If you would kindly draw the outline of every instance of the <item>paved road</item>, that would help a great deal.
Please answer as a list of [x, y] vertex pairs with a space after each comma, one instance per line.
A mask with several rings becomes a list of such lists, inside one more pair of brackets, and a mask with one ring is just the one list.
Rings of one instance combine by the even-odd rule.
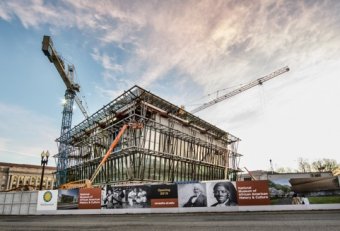
[[44, 216], [0, 216], [0, 230], [71, 230], [75, 231], [80, 230], [114, 230], [127, 231], [146, 230], [150, 231], [157, 230], [169, 230], [174, 231], [191, 230], [200, 231], [206, 230], [210, 231], [221, 230], [270, 231], [268, 230], [281, 231], [291, 231], [295, 230], [304, 231], [340, 231], [340, 210], [334, 210], [332, 211], [267, 212], [221, 213], [171, 214], [154, 214], [132, 215], [76, 215]]

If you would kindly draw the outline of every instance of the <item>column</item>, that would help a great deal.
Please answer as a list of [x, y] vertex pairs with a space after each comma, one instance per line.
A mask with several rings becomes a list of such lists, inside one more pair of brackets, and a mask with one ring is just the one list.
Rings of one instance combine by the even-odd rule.
[[54, 178], [52, 178], [51, 183], [51, 189], [53, 189], [54, 185]]
[[19, 185], [20, 180], [20, 176], [17, 176], [16, 186], [14, 187], [18, 187]]
[[4, 190], [9, 190], [11, 188], [12, 180], [12, 175], [8, 175], [7, 184], [6, 189]]
[[34, 180], [34, 184], [36, 190], [37, 188], [37, 176], [34, 176], [33, 178]]

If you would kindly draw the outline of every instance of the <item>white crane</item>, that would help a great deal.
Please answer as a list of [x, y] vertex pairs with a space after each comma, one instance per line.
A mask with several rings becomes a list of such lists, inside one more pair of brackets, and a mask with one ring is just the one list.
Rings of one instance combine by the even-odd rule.
[[204, 104], [196, 108], [189, 112], [193, 114], [205, 109], [215, 104], [232, 97], [245, 91], [258, 85], [262, 85], [265, 82], [284, 73], [289, 71], [289, 67], [285, 65], [285, 67], [279, 69], [270, 74], [253, 81], [245, 85], [219, 97]]

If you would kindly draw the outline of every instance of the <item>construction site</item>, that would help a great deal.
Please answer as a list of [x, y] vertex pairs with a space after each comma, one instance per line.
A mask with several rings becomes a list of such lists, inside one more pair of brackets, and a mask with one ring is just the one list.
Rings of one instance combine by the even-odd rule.
[[[63, 60], [56, 51], [50, 36], [44, 36], [42, 44], [42, 51], [56, 68], [66, 86], [65, 99], [60, 137], [57, 140], [59, 153], [54, 156], [57, 160], [56, 187], [73, 183], [78, 186], [87, 183], [87, 187], [98, 186], [106, 184], [120, 184], [163, 182], [186, 182], [227, 179], [235, 181], [241, 155], [237, 151], [240, 139], [225, 131], [194, 115], [197, 112], [249, 89], [288, 71], [288, 67], [282, 68], [268, 75], [247, 84], [235, 90], [217, 98], [189, 112], [136, 85], [129, 89], [93, 114], [89, 116], [78, 95], [80, 87], [74, 80], [74, 65], [66, 67]], [[85, 118], [80, 124], [71, 127], [74, 100], [83, 113]]]
[[58, 171], [65, 171], [66, 182], [84, 179], [90, 179], [110, 145], [121, 131], [123, 132], [118, 145], [113, 149], [111, 154], [103, 166], [101, 171], [94, 180], [93, 184], [138, 182], [168, 182], [212, 180], [229, 178], [238, 167], [237, 163], [239, 155], [237, 153], [238, 138], [220, 129], [149, 92], [135, 85], [91, 116], [73, 128], [66, 134], [58, 139], [59, 147], [63, 146], [68, 154], [64, 157], [61, 152], [57, 156], [59, 160], [64, 160], [65, 169], [58, 169]]

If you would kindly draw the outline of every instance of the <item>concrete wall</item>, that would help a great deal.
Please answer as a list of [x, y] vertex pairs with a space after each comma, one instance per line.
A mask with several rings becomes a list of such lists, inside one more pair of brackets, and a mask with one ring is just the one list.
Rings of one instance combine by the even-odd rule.
[[0, 193], [0, 215], [21, 215], [36, 214], [37, 210], [36, 211], [37, 203], [38, 191], [33, 191], [29, 192], [16, 192]]

